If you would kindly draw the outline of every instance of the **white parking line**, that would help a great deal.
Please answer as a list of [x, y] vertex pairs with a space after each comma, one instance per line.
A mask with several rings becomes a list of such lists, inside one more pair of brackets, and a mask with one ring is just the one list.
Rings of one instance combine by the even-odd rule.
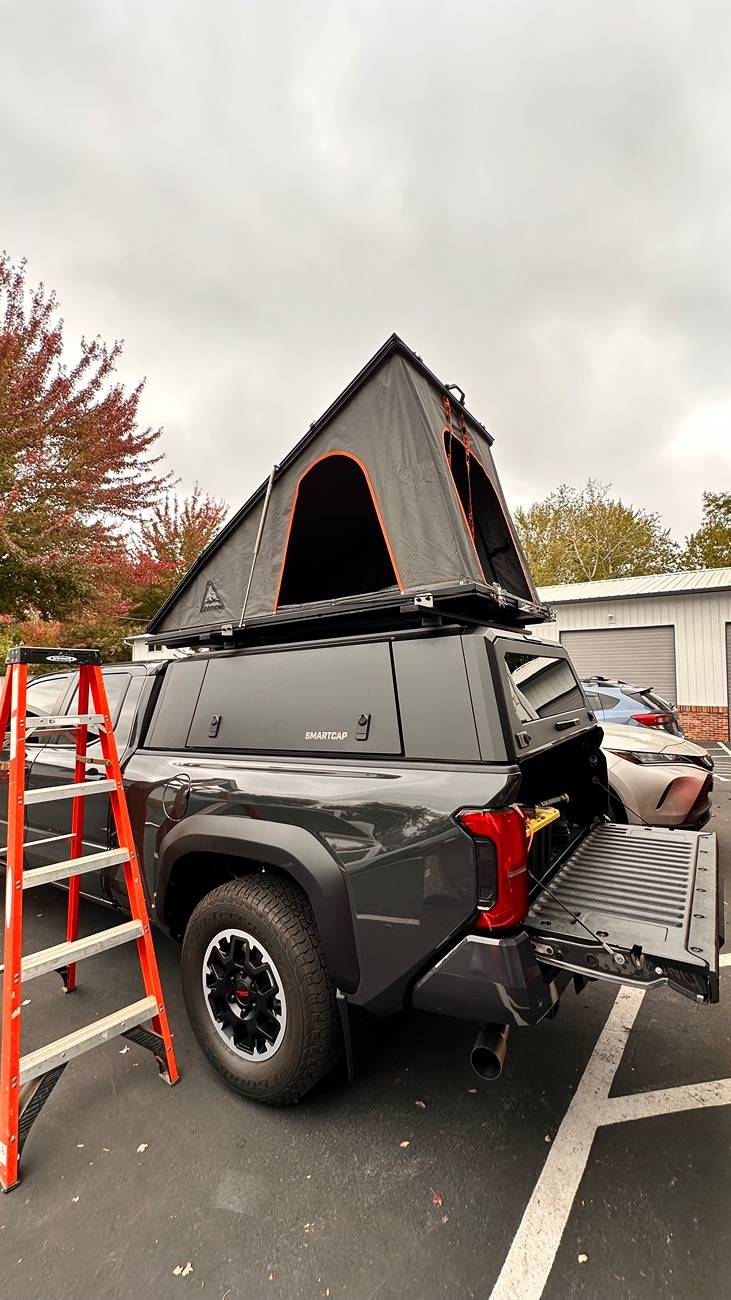
[[[652, 1092], [609, 1098], [610, 1089], [645, 994], [641, 989], [621, 988], [554, 1140], [491, 1295], [491, 1300], [540, 1300], [554, 1262], [588, 1159], [596, 1132], [602, 1126], [708, 1106], [731, 1105], [731, 1078]], [[731, 967], [731, 951], [720, 956], [720, 967]]]
[[621, 988], [564, 1118], [561, 1123], [492, 1293], [491, 1300], [539, 1300], [549, 1275], [584, 1172], [597, 1127], [601, 1106], [605, 1104], [628, 1038], [644, 996], [641, 990]]
[[723, 1079], [651, 1092], [611, 1098], [607, 1100], [601, 1121], [602, 1125], [619, 1123], [698, 1108], [731, 1104], [731, 1079]]
[[720, 747], [725, 753], [731, 757], [731, 749], [724, 742], [717, 742]]

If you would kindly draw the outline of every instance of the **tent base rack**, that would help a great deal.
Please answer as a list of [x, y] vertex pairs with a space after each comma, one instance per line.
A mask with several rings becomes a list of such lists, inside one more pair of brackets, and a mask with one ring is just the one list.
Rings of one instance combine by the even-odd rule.
[[552, 618], [547, 608], [515, 596], [494, 584], [463, 583], [437, 586], [419, 592], [403, 593], [397, 590], [281, 608], [274, 614], [251, 616], [241, 626], [228, 622], [180, 630], [164, 635], [147, 635], [130, 639], [150, 650], [185, 648], [195, 649], [269, 645], [402, 630], [408, 627], [441, 624], [472, 626], [487, 624], [516, 628]]

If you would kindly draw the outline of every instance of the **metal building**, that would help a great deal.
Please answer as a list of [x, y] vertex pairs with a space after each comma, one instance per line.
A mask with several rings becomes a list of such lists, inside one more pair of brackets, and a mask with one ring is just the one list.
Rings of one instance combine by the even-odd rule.
[[554, 609], [556, 622], [536, 628], [536, 634], [559, 640], [567, 647], [581, 676], [599, 674], [654, 688], [679, 706], [686, 736], [703, 740], [727, 740], [729, 736], [729, 703], [731, 696], [731, 567], [543, 587], [539, 589], [540, 599]]

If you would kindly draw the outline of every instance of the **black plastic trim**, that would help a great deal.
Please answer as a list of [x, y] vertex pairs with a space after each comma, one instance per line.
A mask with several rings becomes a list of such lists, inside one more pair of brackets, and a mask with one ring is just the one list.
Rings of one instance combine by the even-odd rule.
[[194, 814], [174, 827], [165, 838], [160, 851], [157, 910], [160, 916], [165, 916], [165, 899], [176, 862], [189, 854], [204, 853], [244, 858], [277, 867], [300, 885], [308, 897], [322, 941], [329, 973], [339, 988], [348, 993], [356, 992], [360, 976], [353, 925], [353, 918], [345, 874], [325, 846], [308, 831], [298, 826], [226, 816]]
[[515, 1024], [519, 1026], [537, 1023], [553, 1011], [563, 990], [571, 980], [571, 975], [558, 974], [547, 979], [536, 957], [528, 935], [522, 931], [507, 936], [467, 935], [418, 980], [413, 989], [412, 1006], [417, 1009], [477, 1021]]

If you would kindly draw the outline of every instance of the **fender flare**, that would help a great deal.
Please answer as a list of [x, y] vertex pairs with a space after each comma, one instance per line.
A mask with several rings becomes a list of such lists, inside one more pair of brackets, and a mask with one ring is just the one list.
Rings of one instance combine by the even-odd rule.
[[166, 835], [160, 847], [157, 886], [159, 912], [164, 912], [165, 899], [176, 862], [191, 853], [210, 853], [250, 859], [275, 866], [298, 883], [308, 897], [323, 945], [328, 971], [338, 988], [347, 993], [355, 992], [360, 978], [351, 906], [345, 873], [321, 841], [304, 828], [289, 824], [221, 815], [194, 814], [180, 822]]

